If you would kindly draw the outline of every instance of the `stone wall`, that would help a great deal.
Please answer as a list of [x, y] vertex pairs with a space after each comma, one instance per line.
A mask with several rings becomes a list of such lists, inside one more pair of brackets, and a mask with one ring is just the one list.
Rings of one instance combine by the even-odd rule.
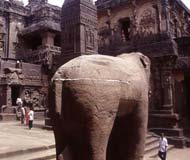
[[[183, 6], [178, 3], [178, 1], [163, 1], [161, 4], [161, 1], [144, 0], [140, 1], [135, 1], [121, 2], [117, 4], [113, 5], [112, 2], [107, 3], [109, 1], [104, 2], [99, 0], [97, 3], [99, 8], [98, 12], [98, 16], [99, 24], [98, 22], [99, 34], [98, 32], [99, 38], [99, 52], [110, 50], [110, 48], [116, 48], [118, 45], [128, 47], [136, 45], [137, 46], [141, 45], [144, 43], [148, 43], [148, 44], [166, 39], [171, 39], [175, 38], [189, 35], [189, 31], [190, 23], [189, 24], [190, 11], [186, 10]], [[126, 35], [126, 29], [121, 26], [128, 22], [129, 23], [127, 31], [128, 32]], [[104, 8], [104, 6], [106, 2], [107, 8]], [[102, 7], [100, 6], [102, 2]]]

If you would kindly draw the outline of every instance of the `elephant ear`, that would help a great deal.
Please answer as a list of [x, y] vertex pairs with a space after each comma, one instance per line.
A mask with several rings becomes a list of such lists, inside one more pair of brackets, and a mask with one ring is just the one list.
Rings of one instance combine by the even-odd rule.
[[140, 54], [140, 58], [139, 58], [141, 63], [144, 68], [147, 75], [147, 78], [149, 82], [150, 76], [150, 67], [151, 63], [150, 59], [146, 56], [142, 54]]
[[140, 60], [145, 69], [149, 67], [150, 65], [150, 60], [146, 57], [142, 55], [140, 58]]

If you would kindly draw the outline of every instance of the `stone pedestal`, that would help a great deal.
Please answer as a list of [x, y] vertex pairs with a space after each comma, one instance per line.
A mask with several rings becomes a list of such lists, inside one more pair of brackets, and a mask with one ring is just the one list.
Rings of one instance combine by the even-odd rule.
[[52, 123], [50, 118], [48, 117], [46, 117], [45, 120], [45, 124], [44, 128], [47, 129], [53, 130], [52, 129]]
[[168, 58], [167, 60], [165, 56], [163, 61], [161, 60], [162, 64], [163, 63], [160, 69], [161, 89], [161, 102], [160, 106], [156, 108], [149, 111], [149, 130], [155, 133], [160, 134], [163, 132], [167, 137], [168, 138], [170, 143], [174, 144], [177, 147], [183, 147], [185, 144], [185, 140], [184, 136], [183, 129], [179, 127], [179, 120], [180, 122], [179, 114], [175, 113], [174, 112], [174, 107], [173, 90], [173, 86], [174, 84], [172, 74], [172, 68], [174, 64], [173, 61], [172, 57], [167, 57]]

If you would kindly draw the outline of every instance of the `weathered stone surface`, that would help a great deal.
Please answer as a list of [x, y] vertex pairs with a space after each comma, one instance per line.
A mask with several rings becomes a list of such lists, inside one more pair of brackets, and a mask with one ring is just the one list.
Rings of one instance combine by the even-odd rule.
[[57, 33], [60, 33], [60, 18], [61, 8], [56, 6], [51, 5], [47, 3], [47, 0], [30, 0], [28, 5], [24, 7], [23, 3], [17, 0], [11, 0], [7, 1], [3, 0], [0, 3], [0, 72], [0, 107], [6, 105], [9, 107], [16, 105], [16, 98], [20, 97], [28, 102], [31, 101], [36, 111], [43, 111], [47, 107], [48, 83], [48, 70], [52, 67], [52, 63], [53, 55], [60, 55], [60, 35]]
[[[14, 100], [13, 95], [23, 95], [23, 90], [19, 91], [15, 87], [15, 85], [21, 88], [26, 88], [33, 93], [31, 99], [38, 92], [43, 95], [48, 95], [48, 84], [57, 67], [82, 54], [92, 54], [97, 53], [97, 47], [100, 54], [116, 56], [122, 53], [137, 52], [141, 52], [150, 58], [152, 62], [151, 73], [151, 91], [149, 104], [149, 108], [161, 115], [167, 108], [169, 113], [178, 114], [180, 118], [178, 126], [185, 128], [189, 128], [189, 117], [190, 113], [189, 106], [190, 76], [189, 69], [190, 65], [189, 58], [190, 46], [189, 42], [190, 32], [190, 10], [179, 0], [170, 1], [166, 0], [162, 1], [149, 1], [145, 0], [141, 1], [133, 0], [98, 0], [95, 7], [91, 0], [70, 0], [66, 1], [62, 11], [60, 7], [49, 4], [47, 0], [29, 0], [29, 4], [25, 6], [18, 0], [0, 0], [0, 55], [5, 61], [9, 61], [5, 67], [1, 65], [0, 78], [1, 83], [0, 86], [0, 105], [10, 105], [14, 104]], [[4, 68], [14, 68], [16, 60], [20, 60], [23, 63], [28, 63], [25, 71], [27, 72], [27, 83], [23, 82], [23, 74], [18, 74], [15, 72], [5, 75], [10, 78], [6, 80], [4, 73]], [[40, 65], [41, 69], [37, 69], [31, 64], [36, 64]], [[40, 72], [41, 81], [34, 72]], [[165, 121], [170, 124], [171, 119], [167, 118]], [[61, 28], [66, 30], [61, 34]], [[64, 49], [60, 50], [62, 44]]]
[[[98, 37], [99, 53], [102, 54], [112, 55], [116, 56], [124, 52], [132, 52], [134, 51], [143, 53], [151, 59], [152, 66], [151, 69], [151, 86], [149, 106], [150, 110], [150, 117], [155, 117], [150, 119], [149, 120], [152, 127], [158, 127], [154, 118], [159, 121], [154, 114], [157, 114], [166, 132], [170, 129], [175, 128], [189, 128], [189, 120], [190, 110], [188, 109], [190, 104], [189, 99], [190, 74], [188, 70], [189, 66], [189, 54], [190, 20], [189, 22], [190, 14], [190, 10], [184, 5], [182, 1], [178, 0], [171, 1], [167, 0], [163, 1], [146, 1], [127, 0], [129, 1], [98, 0], [96, 3], [98, 10]], [[180, 119], [171, 118], [174, 114], [178, 115]], [[163, 112], [168, 109], [169, 114], [166, 116]], [[172, 138], [176, 137], [174, 133]], [[172, 137], [170, 133], [167, 135]], [[154, 113], [153, 115], [152, 109]]]
[[62, 37], [66, 37], [62, 39], [62, 52], [63, 56], [69, 56], [70, 58], [71, 59], [81, 55], [88, 54], [97, 54], [98, 47], [97, 44], [97, 11], [96, 7], [91, 0], [78, 0], [72, 1], [68, 0], [70, 1], [65, 1], [62, 8], [62, 18], [61, 22], [62, 34], [61, 32]]
[[54, 97], [52, 112], [53, 123], [56, 142], [57, 159], [60, 159], [61, 154], [67, 145], [73, 159], [94, 160], [113, 160], [120, 159], [141, 160], [143, 159], [144, 143], [147, 126], [148, 104], [149, 74], [150, 76], [150, 63], [149, 59], [140, 53], [132, 53], [130, 54], [123, 54], [117, 57], [98, 55], [93, 55], [81, 56], [70, 61], [58, 69], [52, 79], [54, 93], [52, 94], [52, 98]]

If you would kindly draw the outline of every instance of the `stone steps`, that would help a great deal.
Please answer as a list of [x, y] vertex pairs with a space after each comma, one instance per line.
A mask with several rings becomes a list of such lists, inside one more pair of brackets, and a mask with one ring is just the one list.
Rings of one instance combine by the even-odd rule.
[[[159, 148], [159, 137], [156, 135], [152, 133], [148, 133], [150, 134], [147, 134], [145, 146], [145, 159], [151, 158], [155, 158], [157, 156]], [[175, 147], [173, 145], [169, 145], [168, 147], [168, 151], [169, 151]]]
[[157, 155], [159, 146], [159, 137], [157, 137], [150, 133], [148, 133], [146, 137], [145, 148], [145, 152], [144, 150], [145, 156], [146, 157], [151, 157]]

